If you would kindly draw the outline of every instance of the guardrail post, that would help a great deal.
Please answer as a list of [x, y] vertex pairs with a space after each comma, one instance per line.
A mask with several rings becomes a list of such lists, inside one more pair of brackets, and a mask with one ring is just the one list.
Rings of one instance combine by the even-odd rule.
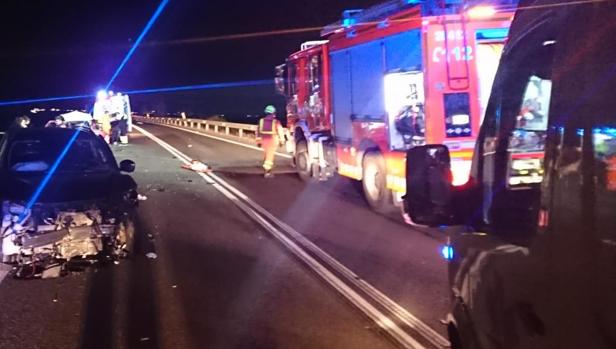
[[225, 134], [228, 135], [230, 134], [230, 131], [228, 126], [225, 126]]
[[214, 132], [217, 133], [218, 133], [218, 125], [214, 125]]
[[241, 139], [243, 136], [243, 129], [240, 128], [238, 134], [238, 135]]

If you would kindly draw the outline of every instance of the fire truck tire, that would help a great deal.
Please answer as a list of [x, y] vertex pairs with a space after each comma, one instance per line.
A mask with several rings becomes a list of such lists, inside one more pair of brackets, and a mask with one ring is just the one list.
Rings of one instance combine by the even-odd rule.
[[294, 160], [296, 169], [298, 175], [303, 181], [308, 182], [314, 181], [312, 174], [311, 163], [306, 142], [302, 140], [297, 143], [295, 151], [295, 156]]
[[392, 193], [386, 186], [386, 166], [384, 157], [380, 153], [374, 152], [370, 152], [365, 155], [363, 161], [363, 176], [362, 185], [364, 196], [367, 202], [372, 209], [377, 212], [387, 214], [394, 210], [395, 208], [393, 204]]

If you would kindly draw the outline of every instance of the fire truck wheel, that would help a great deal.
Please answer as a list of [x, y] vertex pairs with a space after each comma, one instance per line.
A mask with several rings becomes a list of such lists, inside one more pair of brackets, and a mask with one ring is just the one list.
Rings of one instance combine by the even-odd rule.
[[389, 213], [394, 209], [391, 190], [387, 189], [386, 184], [386, 167], [385, 160], [380, 153], [373, 152], [365, 155], [363, 162], [363, 178], [362, 183], [364, 196], [370, 207], [374, 210], [381, 213]]
[[304, 181], [308, 182], [313, 181], [310, 158], [309, 157], [307, 145], [305, 141], [301, 141], [297, 143], [295, 153], [295, 163], [297, 172], [300, 178]]

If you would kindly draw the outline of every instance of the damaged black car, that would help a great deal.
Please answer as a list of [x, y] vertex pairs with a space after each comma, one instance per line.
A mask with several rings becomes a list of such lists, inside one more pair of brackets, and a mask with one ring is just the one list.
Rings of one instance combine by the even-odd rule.
[[127, 256], [131, 252], [133, 243], [135, 211], [138, 202], [136, 182], [127, 173], [134, 172], [135, 164], [130, 160], [124, 160], [118, 165], [111, 150], [104, 140], [89, 131], [63, 128], [26, 128], [12, 130], [0, 142], [0, 195], [2, 215], [1, 237], [2, 241], [2, 262], [14, 265], [14, 276], [22, 278], [41, 277], [45, 278], [63, 275], [72, 264], [93, 263], [100, 261], [114, 261]]

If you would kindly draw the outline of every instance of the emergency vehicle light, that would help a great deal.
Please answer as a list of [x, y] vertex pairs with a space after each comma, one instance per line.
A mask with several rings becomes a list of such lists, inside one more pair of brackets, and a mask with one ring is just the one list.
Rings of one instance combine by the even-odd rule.
[[354, 25], [357, 24], [357, 20], [356, 16], [362, 12], [362, 10], [360, 9], [356, 9], [352, 10], [346, 10], [343, 12], [343, 16], [342, 23], [343, 27], [349, 27]]
[[467, 13], [468, 17], [472, 19], [481, 19], [490, 17], [496, 14], [496, 11], [494, 7], [490, 6], [477, 6], [468, 10]]
[[445, 245], [441, 250], [441, 254], [445, 260], [452, 260], [454, 256], [454, 250], [452, 246], [450, 245]]
[[509, 28], [480, 28], [482, 29], [477, 29], [476, 34], [476, 40], [503, 40], [507, 38], [509, 32]]
[[472, 164], [472, 160], [453, 160], [452, 158], [451, 165], [452, 181], [452, 185], [457, 186], [465, 185], [468, 181]]

